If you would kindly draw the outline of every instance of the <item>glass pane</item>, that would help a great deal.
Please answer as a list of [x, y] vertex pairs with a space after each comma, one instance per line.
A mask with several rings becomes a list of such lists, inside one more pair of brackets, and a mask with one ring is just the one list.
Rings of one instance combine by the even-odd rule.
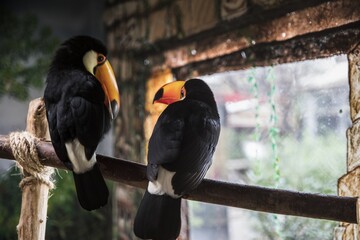
[[[337, 194], [337, 179], [346, 172], [346, 130], [350, 125], [349, 107], [348, 66], [346, 56], [339, 56], [331, 58], [280, 65], [272, 67], [256, 68], [244, 71], [236, 71], [217, 74], [202, 77], [214, 91], [222, 121], [222, 131], [218, 147], [214, 157], [214, 162], [207, 177], [235, 182], [307, 192], [330, 194]], [[250, 211], [191, 202], [191, 229], [192, 239], [332, 239], [333, 228], [336, 222], [258, 213]], [[209, 219], [215, 219], [212, 223]]]

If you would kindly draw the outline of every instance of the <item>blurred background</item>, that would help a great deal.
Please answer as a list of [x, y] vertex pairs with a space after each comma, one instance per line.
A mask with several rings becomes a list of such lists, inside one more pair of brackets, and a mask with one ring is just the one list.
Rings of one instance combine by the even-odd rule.
[[[271, 67], [257, 67], [202, 76], [212, 89], [216, 98], [222, 121], [222, 131], [212, 166], [207, 177], [232, 182], [309, 192], [336, 195], [338, 178], [346, 172], [346, 129], [350, 126], [349, 107], [348, 64], [345, 54], [329, 58], [278, 65]], [[105, 5], [103, 1], [76, 1], [64, 0], [42, 1], [2, 0], [0, 7], [0, 134], [5, 135], [12, 131], [24, 130], [29, 100], [42, 96], [47, 68], [57, 46], [63, 41], [75, 35], [90, 35], [106, 42], [103, 20]], [[227, 239], [231, 240], [246, 239], [331, 239], [336, 222], [253, 212], [246, 210], [188, 201], [189, 209], [189, 235], [192, 240]], [[133, 235], [123, 234], [117, 216], [128, 212], [119, 204], [117, 198], [122, 198], [121, 191], [116, 190], [116, 184], [108, 181], [108, 185], [113, 189], [113, 201], [100, 211], [84, 212], [78, 205], [71, 175], [66, 171], [58, 170], [55, 177], [56, 187], [49, 200], [48, 218], [46, 234], [46, 239], [134, 239]], [[20, 211], [21, 192], [18, 186], [20, 175], [13, 163], [5, 160], [0, 160], [0, 239], [17, 239], [16, 228]], [[111, 132], [99, 147], [98, 152], [110, 156], [114, 155], [114, 137]], [[150, 64], [144, 59], [144, 65]]]
[[[351, 124], [349, 112], [348, 95], [349, 91], [347, 71], [348, 65], [345, 55], [331, 58], [279, 65], [273, 67], [255, 68], [244, 71], [234, 71], [210, 75], [203, 77], [213, 89], [221, 113], [222, 129], [220, 140], [214, 159], [214, 165], [208, 176], [214, 178], [232, 182], [308, 192], [336, 195], [337, 177], [343, 175], [346, 171], [343, 160], [346, 159], [346, 130]], [[222, 207], [194, 202], [190, 202], [192, 228], [191, 233], [194, 239], [332, 239], [335, 222], [253, 212], [241, 209]], [[210, 226], [207, 219], [215, 219]]]
[[[23, 131], [25, 127], [29, 101], [35, 98], [42, 97], [47, 70], [52, 57], [59, 44], [69, 38], [76, 35], [89, 35], [104, 41], [105, 37], [103, 29], [102, 17], [104, 6], [103, 1], [64, 1], [60, 0], [50, 1], [37, 0], [33, 1], [5, 1], [0, 2], [0, 30], [1, 34], [0, 45], [0, 133], [5, 135], [13, 131]], [[63, 170], [57, 170], [55, 178], [56, 188], [49, 200], [48, 217], [46, 239], [112, 239], [112, 203], [98, 211], [89, 213], [82, 210], [77, 201], [71, 173]], [[0, 239], [8, 240], [17, 238], [16, 227], [19, 218], [21, 202], [21, 192], [19, 187], [20, 173], [12, 162], [0, 159]], [[110, 133], [103, 141], [99, 147], [97, 152], [112, 156], [112, 138]], [[101, 229], [101, 231], [92, 231], [88, 229]], [[107, 184], [112, 187], [111, 181]]]

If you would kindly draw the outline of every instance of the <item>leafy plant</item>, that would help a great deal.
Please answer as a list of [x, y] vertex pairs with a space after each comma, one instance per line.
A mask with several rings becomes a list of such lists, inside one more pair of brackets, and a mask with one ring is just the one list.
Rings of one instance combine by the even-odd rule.
[[28, 95], [30, 87], [41, 87], [44, 81], [44, 77], [49, 66], [50, 60], [55, 48], [58, 43], [57, 39], [53, 36], [50, 28], [46, 27], [40, 27], [36, 17], [31, 15], [20, 16], [16, 16], [6, 9], [0, 7], [0, 31], [2, 36], [0, 39], [0, 97], [6, 94], [21, 100], [25, 100]]
[[[111, 239], [112, 229], [112, 213], [111, 198], [106, 206], [98, 210], [95, 210], [90, 212], [82, 209], [78, 203], [77, 197], [72, 175], [70, 171], [59, 170], [56, 179], [56, 189], [52, 191], [52, 195], [49, 200], [46, 238], [49, 239], [93, 239]], [[111, 190], [112, 185], [108, 181], [108, 186]]]
[[[48, 205], [48, 214], [46, 234], [46, 239], [75, 239], [86, 239], [90, 240], [105, 239], [111, 239], [112, 233], [112, 211], [111, 198], [107, 205], [101, 209], [89, 212], [81, 208], [78, 202], [71, 172], [60, 170], [55, 177], [56, 189], [52, 190]], [[17, 170], [14, 167], [0, 178], [0, 239], [17, 239], [16, 225], [18, 224], [21, 206], [21, 191], [18, 185], [21, 179]], [[108, 183], [110, 190], [113, 184]]]
[[[333, 176], [341, 176], [345, 171], [344, 159], [346, 158], [346, 148], [340, 148], [339, 145], [345, 140], [338, 136], [330, 134], [316, 137], [306, 135], [301, 139], [297, 140], [289, 137], [283, 137], [278, 139], [279, 151], [279, 157], [283, 160], [279, 163], [282, 171], [279, 188], [288, 189], [299, 191], [336, 195], [336, 189], [337, 178]], [[332, 239], [333, 230], [337, 223], [330, 221], [279, 215], [277, 220], [272, 214], [258, 213], [254, 213], [258, 224], [254, 227], [267, 239]], [[250, 174], [253, 184], [268, 186], [272, 182], [273, 176], [273, 172], [267, 170], [271, 168], [271, 161], [262, 160], [261, 176], [259, 178], [254, 174]], [[277, 224], [279, 228], [279, 232], [274, 229]]]
[[4, 174], [0, 178], [0, 197], [1, 195], [0, 202], [0, 239], [17, 239], [17, 235], [16, 228], [19, 219], [21, 207], [21, 193], [20, 189], [18, 185], [21, 179], [19, 172], [13, 166], [10, 171]]

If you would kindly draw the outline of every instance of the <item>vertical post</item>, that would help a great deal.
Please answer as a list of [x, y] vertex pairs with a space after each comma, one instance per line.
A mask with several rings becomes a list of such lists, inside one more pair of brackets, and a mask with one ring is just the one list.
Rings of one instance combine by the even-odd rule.
[[[349, 74], [350, 96], [350, 109], [352, 125], [347, 131], [347, 173], [338, 180], [338, 196], [347, 196], [356, 197], [360, 196], [360, 43], [348, 53]], [[340, 223], [340, 226], [335, 229], [334, 239], [337, 240], [342, 239], [360, 240], [360, 226], [358, 224]], [[358, 222], [359, 224], [359, 202], [358, 200], [357, 211]]]
[[[50, 186], [45, 182], [38, 179], [32, 175], [24, 168], [23, 173], [23, 181], [21, 185], [22, 189], [22, 199], [21, 212], [18, 227], [17, 225], [18, 239], [21, 240], [40, 240], [45, 239], [45, 234], [47, 214], [48, 196]], [[48, 139], [48, 129], [45, 114], [45, 105], [42, 99], [36, 99], [30, 102], [28, 111], [26, 131], [38, 138], [43, 139]], [[49, 171], [49, 167], [44, 167], [43, 171]], [[51, 168], [51, 173], [47, 173], [48, 179], [53, 171]], [[24, 181], [27, 177], [30, 181]]]

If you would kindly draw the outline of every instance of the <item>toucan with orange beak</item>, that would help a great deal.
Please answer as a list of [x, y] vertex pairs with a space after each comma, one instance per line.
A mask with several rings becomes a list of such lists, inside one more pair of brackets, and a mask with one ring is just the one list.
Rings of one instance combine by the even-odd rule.
[[215, 100], [212, 91], [206, 83], [199, 79], [193, 79], [186, 81], [176, 81], [165, 85], [156, 92], [153, 103], [162, 103], [168, 105], [159, 118], [154, 128], [148, 147], [148, 155], [147, 176], [149, 183], [141, 202], [134, 223], [134, 232], [136, 236], [145, 239], [161, 239], [165, 240], [176, 239], [179, 235], [181, 224], [180, 213], [181, 197], [195, 189], [200, 184], [211, 164], [213, 155], [217, 144], [220, 132], [220, 120]]
[[51, 140], [57, 155], [67, 168], [73, 171], [74, 180], [80, 205], [85, 209], [90, 211], [105, 206], [108, 200], [109, 192], [96, 160], [95, 150], [105, 133], [109, 131], [111, 122], [118, 114], [120, 105], [120, 97], [114, 73], [108, 60], [106, 47], [98, 40], [87, 36], [78, 36], [65, 41], [58, 49], [53, 59], [47, 76], [44, 97]]

